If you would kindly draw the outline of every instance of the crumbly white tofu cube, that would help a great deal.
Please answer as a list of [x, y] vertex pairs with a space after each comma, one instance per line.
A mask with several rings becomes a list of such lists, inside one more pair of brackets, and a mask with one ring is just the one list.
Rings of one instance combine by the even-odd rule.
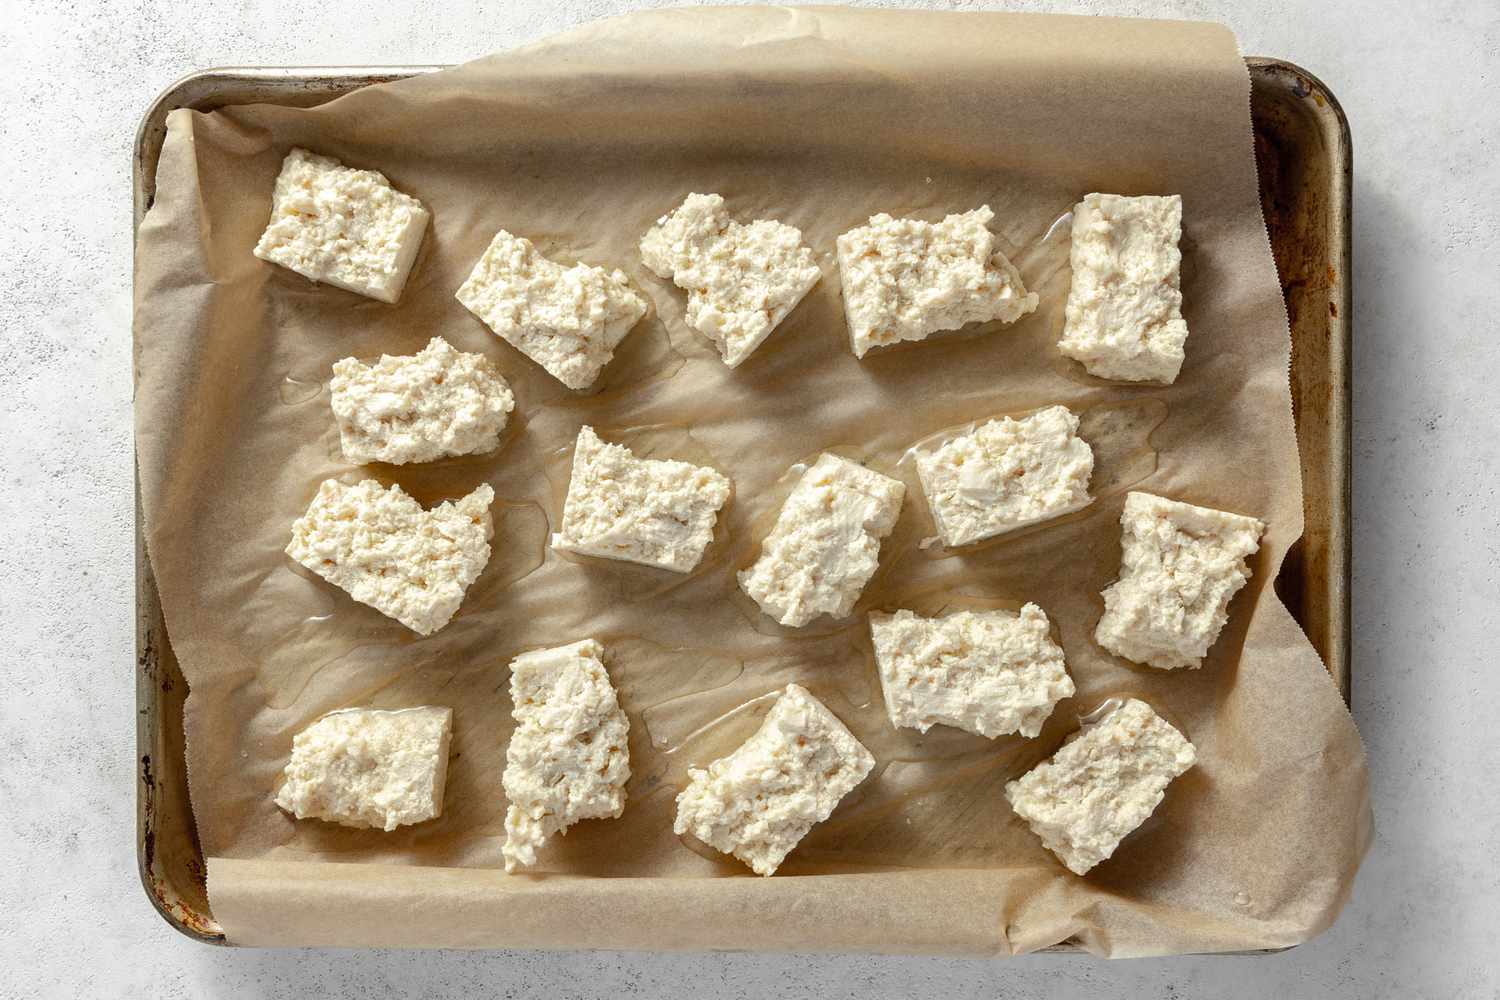
[[349, 168], [334, 159], [294, 147], [286, 157], [275, 184], [270, 221], [254, 249], [255, 256], [297, 272], [315, 282], [325, 283], [388, 303], [398, 302], [431, 216], [417, 199], [395, 190], [379, 172]]
[[1064, 406], [1052, 406], [1019, 420], [1000, 417], [927, 452], [919, 452], [915, 461], [922, 487], [941, 539], [948, 546], [966, 545], [1082, 509], [1092, 501], [1087, 490], [1095, 461], [1091, 447], [1077, 435], [1079, 418]]
[[314, 818], [350, 827], [392, 830], [399, 826], [423, 822], [441, 815], [452, 728], [452, 712], [450, 708], [426, 706], [396, 710], [346, 709], [322, 717], [294, 736], [291, 753], [275, 803], [298, 819]]
[[1062, 353], [1081, 362], [1089, 373], [1104, 379], [1174, 383], [1182, 365], [1188, 329], [1181, 314], [1180, 251], [1182, 208], [1180, 196], [1126, 196], [1092, 193], [1074, 207], [1071, 250], [1072, 281], [1065, 312], [1065, 328], [1058, 346]]
[[384, 356], [369, 366], [352, 357], [334, 363], [330, 395], [345, 458], [356, 463], [383, 462], [393, 464], [428, 462], [438, 458], [494, 451], [515, 403], [508, 383], [486, 356], [457, 351], [443, 339], [436, 336], [415, 356]]
[[870, 773], [875, 759], [834, 714], [804, 688], [789, 683], [756, 733], [729, 755], [711, 762], [706, 769], [690, 768], [688, 786], [677, 796], [676, 834], [688, 834], [722, 852], [731, 854], [762, 876], [771, 876], [813, 826], [828, 818], [840, 801]]
[[759, 346], [820, 279], [821, 272], [799, 229], [774, 220], [756, 220], [744, 225], [731, 219], [721, 195], [692, 193], [676, 210], [660, 218], [639, 242], [642, 260], [653, 272], [688, 292], [686, 318], [688, 325], [713, 341], [728, 367], [737, 367]]
[[604, 648], [591, 639], [523, 654], [512, 660], [510, 688], [516, 727], [510, 740], [502, 782], [509, 804], [505, 821], [507, 838], [502, 850], [507, 872], [536, 863], [536, 851], [551, 836], [584, 819], [620, 817], [626, 800], [625, 785], [630, 776], [628, 740], [629, 723], [603, 664]]
[[560, 532], [552, 535], [551, 544], [554, 549], [614, 560], [627, 561], [683, 573], [694, 569], [711, 541], [717, 514], [732, 492], [730, 480], [713, 469], [675, 460], [640, 459], [623, 446], [602, 441], [591, 427], [585, 424], [578, 433]]
[[1029, 738], [1037, 736], [1059, 700], [1072, 696], [1075, 689], [1065, 667], [1063, 650], [1051, 639], [1047, 614], [1030, 602], [1017, 614], [1004, 611], [962, 611], [937, 618], [920, 617], [908, 610], [870, 616], [871, 631], [887, 712], [893, 725], [927, 732], [933, 724], [949, 725], [988, 738], [1017, 733]]
[[1005, 794], [1012, 807], [1068, 869], [1081, 876], [1113, 854], [1123, 838], [1143, 823], [1163, 799], [1168, 784], [1195, 764], [1196, 754], [1193, 745], [1143, 701], [1131, 698], [1079, 732], [1050, 759], [1006, 785]]
[[852, 352], [861, 359], [872, 347], [925, 339], [934, 332], [958, 329], [970, 323], [998, 320], [1008, 324], [1037, 309], [1038, 295], [1026, 291], [1019, 272], [998, 247], [995, 235], [987, 226], [994, 214], [987, 205], [965, 213], [950, 215], [938, 223], [881, 214], [871, 217], [868, 224], [845, 233], [835, 241]]
[[785, 502], [756, 562], [737, 576], [743, 590], [770, 616], [785, 626], [802, 627], [823, 613], [838, 618], [847, 616], [877, 567], [881, 541], [891, 533], [898, 519], [905, 492], [904, 483], [838, 456], [825, 453], [804, 473]]
[[1163, 669], [1198, 668], [1228, 619], [1227, 604], [1251, 577], [1246, 559], [1257, 551], [1265, 525], [1255, 518], [1188, 504], [1134, 491], [1127, 496], [1122, 516], [1122, 566], [1119, 579], [1104, 590], [1105, 612], [1096, 629], [1096, 641], [1107, 650], [1132, 661]]
[[494, 332], [572, 390], [588, 389], [612, 357], [616, 347], [647, 311], [647, 303], [630, 286], [624, 273], [578, 263], [567, 268], [540, 255], [530, 241], [500, 230], [455, 296]]
[[349, 594], [354, 600], [372, 607], [422, 635], [432, 634], [451, 621], [467, 590], [486, 565], [490, 555], [492, 487], [483, 484], [458, 501], [447, 501], [428, 511], [396, 485], [386, 488], [373, 479], [351, 486], [330, 478], [324, 482], [304, 515], [295, 522], [286, 552], [291, 558]]

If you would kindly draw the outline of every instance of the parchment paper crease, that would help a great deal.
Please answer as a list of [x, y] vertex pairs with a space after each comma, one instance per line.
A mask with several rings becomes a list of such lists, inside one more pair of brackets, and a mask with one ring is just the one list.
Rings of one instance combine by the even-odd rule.
[[[730, 7], [660, 11], [611, 20], [442, 73], [366, 89], [314, 110], [259, 106], [172, 115], [153, 205], [140, 230], [136, 300], [138, 461], [148, 540], [172, 641], [191, 687], [186, 722], [192, 796], [215, 915], [239, 944], [798, 949], [1008, 954], [1070, 941], [1109, 956], [1284, 947], [1308, 939], [1338, 913], [1370, 835], [1366, 771], [1359, 739], [1332, 682], [1269, 584], [1303, 523], [1288, 387], [1288, 327], [1259, 211], [1249, 129], [1247, 75], [1229, 32], [1215, 25], [1010, 15]], [[1079, 689], [1035, 741], [892, 730], [881, 709], [863, 613], [873, 607], [1011, 606], [1031, 599], [1052, 616]], [[501, 873], [503, 751], [510, 729], [506, 663], [519, 650], [593, 635], [603, 640], [632, 725], [633, 780], [622, 819], [584, 823], [544, 852], [537, 875]], [[489, 481], [497, 491], [495, 556], [451, 626], [425, 641], [297, 568], [281, 554], [291, 525], [325, 476], [395, 480], [428, 504]], [[726, 752], [756, 726], [767, 692], [795, 678], [823, 697], [880, 759], [877, 770], [769, 881], [671, 835], [672, 799], [687, 767]], [[1089, 378], [1055, 351], [1069, 278], [1065, 213], [1084, 192], [1182, 194], [1187, 363], [1174, 387], [1119, 387]], [[835, 236], [880, 211], [935, 219], [984, 204], [1042, 308], [1013, 328], [980, 328], [854, 359], [847, 346], [832, 251]], [[1159, 673], [1110, 658], [1089, 638], [1119, 561], [1118, 512], [1130, 486], [1265, 518], [1270, 530], [1225, 632], [1200, 672]], [[1055, 402], [1079, 409], [1100, 456], [1095, 503], [1085, 514], [957, 555], [919, 544], [933, 532], [904, 449], [947, 426]], [[1186, 731], [1201, 755], [1150, 821], [1086, 879], [1069, 875], [1007, 809], [1000, 786], [1056, 748], [1085, 711], [1122, 692], [1143, 696]], [[910, 499], [855, 618], [792, 632], [763, 619], [733, 585], [788, 489], [787, 467], [830, 448], [907, 479]], [[825, 279], [747, 364], [731, 372], [682, 320], [683, 293], [645, 271], [635, 247], [641, 232], [691, 190], [721, 192], [738, 218], [780, 218], [804, 229]], [[416, 352], [432, 334], [496, 359], [517, 392], [515, 426], [496, 455], [363, 471], [342, 462], [324, 383], [336, 358]], [[290, 821], [271, 801], [294, 732], [342, 705], [450, 704], [457, 732], [443, 817], [389, 834]], [[251, 256], [282, 156], [295, 144], [383, 173], [434, 212], [433, 227], [398, 307], [314, 285]], [[584, 421], [643, 453], [712, 463], [737, 489], [703, 566], [689, 578], [550, 553], [571, 442]], [[589, 396], [573, 395], [484, 329], [452, 295], [498, 228], [531, 237], [546, 254], [623, 268], [656, 305]]]

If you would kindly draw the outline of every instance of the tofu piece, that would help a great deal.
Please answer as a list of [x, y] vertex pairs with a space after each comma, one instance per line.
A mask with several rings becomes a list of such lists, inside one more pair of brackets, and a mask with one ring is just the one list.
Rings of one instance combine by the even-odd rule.
[[942, 541], [949, 546], [966, 545], [1085, 508], [1092, 500], [1087, 490], [1095, 461], [1091, 447], [1077, 435], [1079, 418], [1064, 406], [1052, 406], [1017, 421], [1006, 417], [991, 421], [928, 452], [919, 452], [915, 461], [924, 493]]
[[1081, 876], [1114, 853], [1123, 838], [1145, 821], [1163, 799], [1168, 784], [1196, 763], [1195, 747], [1145, 702], [1131, 698], [1079, 732], [1050, 759], [1006, 786], [1005, 794], [1012, 807], [1068, 869]]
[[294, 523], [286, 553], [297, 562], [366, 604], [422, 635], [432, 634], [450, 622], [471, 583], [478, 577], [490, 557], [492, 487], [484, 483], [458, 501], [447, 501], [428, 511], [396, 485], [386, 488], [373, 478], [352, 486], [330, 479], [324, 481], [305, 514]]
[[567, 268], [540, 255], [529, 240], [499, 231], [456, 294], [457, 299], [495, 333], [572, 390], [588, 389], [613, 356], [613, 351], [647, 311], [646, 301], [630, 287], [624, 272], [579, 263]]
[[559, 647], [525, 653], [512, 660], [510, 687], [516, 727], [510, 739], [502, 782], [509, 804], [505, 821], [507, 839], [502, 849], [507, 873], [536, 863], [536, 851], [549, 837], [584, 819], [620, 817], [625, 804], [625, 785], [630, 776], [628, 740], [629, 725], [602, 661], [604, 650], [599, 642], [589, 639]]
[[962, 611], [938, 618], [923, 618], [906, 609], [892, 614], [871, 613], [870, 625], [886, 707], [892, 725], [926, 732], [935, 724], [946, 724], [988, 738], [1017, 733], [1029, 738], [1037, 736], [1059, 700], [1072, 696], [1075, 689], [1065, 667], [1063, 650], [1051, 640], [1048, 617], [1037, 605], [1028, 602], [1018, 614], [1002, 611]]
[[577, 437], [560, 532], [551, 535], [552, 548], [601, 558], [632, 562], [686, 574], [696, 566], [711, 541], [717, 514], [731, 494], [731, 481], [713, 469], [673, 460], [640, 459], [622, 445], [603, 442], [589, 425], [582, 426]]
[[1265, 525], [1256, 518], [1191, 505], [1140, 492], [1128, 493], [1122, 516], [1122, 566], [1119, 579], [1102, 592], [1106, 608], [1094, 635], [1101, 647], [1126, 659], [1162, 669], [1198, 668], [1227, 620], [1227, 607], [1233, 595], [1251, 578], [1246, 559], [1257, 551]]
[[253, 251], [256, 257], [295, 271], [315, 282], [325, 283], [387, 303], [398, 302], [431, 217], [419, 200], [395, 190], [380, 172], [348, 168], [336, 160], [294, 147], [285, 158], [274, 188], [270, 221]]
[[1092, 193], [1074, 207], [1071, 250], [1072, 281], [1065, 312], [1065, 328], [1058, 346], [1062, 353], [1081, 362], [1089, 373], [1104, 379], [1174, 383], [1183, 363], [1187, 326], [1181, 314], [1180, 270], [1181, 196], [1131, 196]]
[[726, 366], [737, 367], [759, 346], [821, 278], [821, 272], [799, 229], [774, 220], [756, 220], [744, 225], [731, 219], [721, 195], [692, 193], [675, 211], [661, 217], [639, 242], [642, 259], [648, 268], [687, 292], [686, 322], [716, 345]]
[[987, 226], [994, 214], [987, 205], [965, 213], [950, 215], [938, 223], [880, 214], [871, 217], [867, 225], [842, 234], [836, 241], [845, 310], [853, 353], [860, 359], [873, 347], [926, 339], [931, 333], [958, 329], [970, 323], [998, 320], [1008, 324], [1037, 309], [1038, 295], [1026, 291], [1018, 271], [997, 246], [995, 235]]
[[905, 492], [904, 483], [838, 456], [825, 453], [805, 472], [785, 502], [755, 564], [738, 575], [741, 588], [771, 617], [784, 626], [802, 627], [823, 613], [839, 619], [850, 614], [864, 587], [877, 568], [881, 541], [891, 533], [898, 519]]
[[350, 827], [392, 830], [399, 826], [420, 823], [441, 815], [452, 728], [452, 712], [450, 708], [429, 706], [396, 710], [348, 709], [325, 715], [294, 736], [290, 758], [284, 770], [284, 782], [274, 798], [277, 805], [298, 819], [314, 818]]
[[690, 768], [688, 786], [677, 796], [676, 834], [689, 834], [720, 851], [732, 855], [763, 876], [771, 876], [813, 826], [827, 819], [842, 798], [868, 776], [875, 758], [822, 703], [797, 684], [788, 684], [757, 732], [728, 756], [711, 762], [706, 769]]
[[352, 357], [335, 362], [330, 386], [332, 408], [339, 428], [343, 454], [350, 462], [402, 464], [426, 462], [445, 457], [485, 453], [495, 449], [515, 403], [509, 384], [485, 355], [459, 352], [440, 337], [433, 337], [424, 349], [414, 356], [384, 356], [369, 366]]

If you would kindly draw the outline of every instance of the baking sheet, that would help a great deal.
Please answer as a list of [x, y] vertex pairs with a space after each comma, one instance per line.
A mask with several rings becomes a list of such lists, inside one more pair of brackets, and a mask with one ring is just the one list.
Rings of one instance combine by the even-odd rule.
[[[163, 158], [160, 201], [142, 229], [142, 413], [178, 418], [163, 435], [142, 426], [142, 492], [172, 633], [193, 685], [188, 734], [199, 823], [211, 861], [215, 911], [236, 941], [291, 941], [288, 906], [329, 914], [335, 891], [263, 892], [312, 873], [287, 857], [486, 865], [495, 853], [500, 751], [508, 724], [503, 665], [513, 649], [602, 630], [668, 648], [622, 655], [618, 677], [645, 730], [679, 731], [715, 707], [797, 676], [829, 700], [891, 767], [809, 842], [798, 863], [805, 873], [855, 870], [877, 941], [816, 922], [813, 937], [692, 915], [694, 905], [731, 916], [747, 905], [815, 908], [828, 878], [677, 880], [654, 945], [1005, 951], [1072, 937], [1105, 954], [1290, 944], [1332, 917], [1364, 844], [1364, 782], [1356, 737], [1311, 650], [1264, 585], [1300, 526], [1285, 377], [1285, 329], [1260, 297], [1276, 288], [1259, 221], [1244, 110], [1247, 82], [1221, 29], [1062, 19], [945, 16], [761, 10], [646, 14], [436, 77], [363, 93], [310, 113], [263, 108], [176, 121]], [[1268, 517], [1273, 527], [1250, 591], [1235, 602], [1247, 652], [1235, 662], [1234, 627], [1202, 674], [1149, 676], [1108, 661], [1086, 638], [1117, 557], [1117, 494], [1085, 518], [973, 559], [950, 561], [892, 543], [869, 605], [981, 580], [984, 600], [1036, 599], [1059, 620], [1081, 694], [1073, 713], [1125, 684], [1182, 721], [1206, 757], [1196, 788], [1175, 791], [1157, 822], [1087, 883], [1065, 878], [999, 803], [998, 780], [1061, 740], [1069, 705], [1035, 746], [896, 746], [879, 716], [861, 716], [859, 670], [873, 683], [857, 626], [793, 640], [770, 634], [736, 604], [723, 566], [646, 602], [621, 600], [657, 586], [609, 567], [551, 558], [516, 587], [505, 579], [526, 567], [524, 540], [553, 502], [537, 485], [584, 417], [647, 449], [701, 449], [736, 479], [738, 494], [721, 556], [731, 564], [778, 500], [773, 484], [789, 461], [834, 444], [862, 449], [877, 467], [899, 455], [900, 436], [1055, 399], [1077, 403], [1143, 398], [1056, 367], [1048, 351], [1066, 284], [1065, 251], [1042, 237], [1080, 189], [1138, 189], [1140, 176], [1164, 178], [1191, 203], [1186, 284], [1195, 347], [1179, 385], [1164, 393], [1149, 488]], [[821, 289], [733, 379], [687, 330], [642, 326], [639, 349], [605, 374], [637, 385], [571, 401], [472, 323], [449, 296], [497, 225], [556, 240], [553, 251], [627, 266], [670, 320], [681, 302], [645, 275], [632, 254], [638, 232], [691, 186], [719, 189], [745, 214], [770, 213], [801, 224], [820, 251], [869, 210], [940, 213], [990, 201], [1044, 310], [1019, 327], [853, 360], [844, 347], [832, 266]], [[514, 561], [492, 566], [449, 632], [402, 649], [399, 628], [346, 601], [326, 625], [320, 608], [339, 599], [271, 559], [322, 472], [342, 473], [325, 401], [300, 398], [318, 378], [279, 366], [419, 347], [437, 316], [444, 336], [507, 362], [528, 426], [495, 460], [396, 474], [430, 499], [486, 479], [513, 501]], [[303, 829], [265, 807], [289, 735], [327, 704], [374, 691], [370, 700], [452, 692], [475, 732], [459, 761], [475, 783], [443, 820], [403, 840]], [[263, 222], [277, 161], [292, 140], [383, 170], [435, 209], [438, 225], [402, 306], [388, 312], [237, 260]], [[704, 875], [736, 871], [660, 836], [674, 772], [633, 793], [623, 825], [576, 829], [548, 865], [554, 872]], [[506, 915], [539, 900], [559, 917], [603, 883], [559, 877], [514, 879], [457, 907], [447, 877], [426, 883], [445, 915], [401, 943], [615, 944], [618, 933], [563, 919], [575, 935], [520, 940]], [[1018, 51], [1070, 71], [1068, 102], [1118, 92], [1123, 80], [1186, 104], [1150, 137], [1114, 141], [1084, 112], [1072, 138], [1042, 128], [1047, 117], [992, 107], [991, 87], [1040, 102], [1057, 81], [1016, 79]], [[1223, 832], [1281, 802], [1280, 835], [1319, 828], [1293, 873], [1243, 881], [1258, 865], [1225, 867]], [[900, 398], [924, 400], [932, 409], [874, 436], [847, 433]], [[1270, 764], [1298, 759], [1308, 779], [1279, 783], [1243, 766], [1246, 745]], [[920, 913], [937, 922], [979, 921], [941, 947], [916, 931]], [[766, 440], [755, 408], [798, 415], [792, 433]], [[662, 672], [678, 696], [738, 669], [728, 684], [660, 706]], [[1347, 837], [1323, 836], [1329, 799], [1348, 807]], [[747, 714], [703, 736], [692, 753], [712, 756]], [[622, 142], [601, 142], [595, 107], [619, 112]], [[407, 178], [395, 166], [402, 133], [424, 139]], [[919, 87], [937, 52], [954, 61], [941, 89]], [[754, 96], [733, 137], [703, 132]], [[704, 654], [669, 651], [704, 634], [732, 637]], [[1110, 98], [1100, 115], [1173, 111]], [[1224, 458], [1269, 473], [1259, 483], [1224, 475]], [[215, 403], [183, 422], [209, 381], [191, 373], [213, 372]], [[1170, 122], [1195, 139], [1197, 160], [1176, 154]], [[1066, 582], [1041, 567], [1060, 548], [1071, 556]], [[337, 921], [343, 944], [385, 932]], [[655, 125], [661, 146], [639, 146], [630, 122]], [[338, 880], [363, 893], [371, 873], [345, 867]], [[654, 78], [660, 63], [684, 67], [686, 85]], [[806, 406], [805, 379], [828, 389], [825, 403]], [[852, 94], [883, 110], [850, 116]], [[455, 877], [476, 888], [492, 878], [470, 870]], [[954, 880], [928, 867], [981, 869]], [[383, 869], [375, 883], [410, 901]], [[1238, 162], [1201, 177], [1216, 154]], [[920, 142], [891, 146], [903, 123]], [[182, 463], [205, 474], [188, 489]], [[174, 550], [193, 565], [163, 568]]]

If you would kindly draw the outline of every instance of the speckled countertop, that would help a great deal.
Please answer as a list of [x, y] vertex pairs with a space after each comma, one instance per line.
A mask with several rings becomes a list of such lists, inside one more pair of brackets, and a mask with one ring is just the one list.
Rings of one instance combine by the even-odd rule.
[[1500, 921], [1500, 737], [1500, 672], [1489, 642], [1500, 626], [1500, 357], [1497, 235], [1500, 231], [1500, 6], [1492, 2], [1363, 0], [1060, 0], [1009, 4], [1018, 9], [1215, 19], [1232, 25], [1247, 52], [1290, 58], [1321, 76], [1342, 100], [1355, 134], [1354, 710], [1371, 752], [1378, 837], [1343, 919], [1315, 942], [1278, 956], [1126, 962], [1040, 955], [1007, 963], [860, 957], [412, 952], [274, 952], [204, 948], [176, 935], [149, 908], [135, 870], [130, 367], [130, 146], [141, 111], [173, 78], [209, 65], [435, 63], [465, 59], [642, 3], [396, 0], [375, 4], [283, 5], [251, 0], [104, 0], [55, 3], [19, 0], [0, 21], [4, 225], [0, 225], [0, 516], [10, 543], [0, 548], [0, 643], [9, 655], [0, 679], [0, 997], [762, 996], [961, 997], [1492, 997], [1500, 995], [1500, 962], [1482, 956]]

